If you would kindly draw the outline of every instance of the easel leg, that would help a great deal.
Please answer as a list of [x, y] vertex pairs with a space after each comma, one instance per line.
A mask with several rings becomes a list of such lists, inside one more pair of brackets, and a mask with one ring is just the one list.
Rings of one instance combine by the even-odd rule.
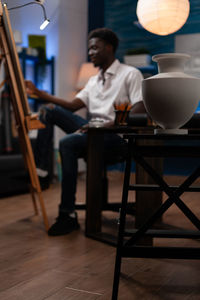
[[43, 217], [44, 224], [47, 232], [49, 228], [49, 226], [48, 218], [47, 217], [45, 208], [42, 195], [41, 191], [39, 192], [37, 191], [40, 204]]
[[38, 215], [38, 211], [35, 198], [35, 192], [37, 193], [39, 202], [40, 204], [41, 210], [43, 217], [44, 224], [47, 232], [49, 228], [48, 220], [44, 203], [41, 189], [40, 184], [36, 170], [36, 168], [34, 158], [30, 141], [27, 135], [25, 137], [24, 141], [26, 141], [26, 147], [28, 151], [27, 150], [24, 154], [24, 157], [26, 162], [30, 177], [31, 185], [31, 191], [32, 199], [36, 215], [37, 213]]
[[34, 209], [35, 213], [35, 215], [38, 215], [39, 213], [36, 200], [33, 187], [32, 186], [31, 184], [30, 186], [30, 191], [32, 199]]

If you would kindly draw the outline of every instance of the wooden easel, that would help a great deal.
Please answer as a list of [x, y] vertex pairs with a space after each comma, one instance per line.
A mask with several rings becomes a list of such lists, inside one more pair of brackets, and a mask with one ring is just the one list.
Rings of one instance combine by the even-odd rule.
[[44, 125], [37, 119], [37, 115], [33, 115], [31, 114], [27, 98], [23, 75], [21, 69], [20, 63], [16, 49], [8, 12], [6, 5], [2, 5], [0, 1], [0, 41], [1, 59], [4, 60], [5, 67], [6, 73], [6, 81], [10, 87], [12, 99], [12, 104], [16, 122], [19, 137], [19, 141], [21, 146], [25, 164], [28, 170], [30, 176], [30, 180], [31, 184], [30, 191], [32, 198], [34, 209], [36, 215], [38, 214], [38, 210], [35, 195], [37, 192], [46, 231], [49, 228], [48, 221], [43, 199], [39, 180], [37, 175], [36, 168], [31, 143], [28, 135], [28, 131], [34, 129], [44, 128]]

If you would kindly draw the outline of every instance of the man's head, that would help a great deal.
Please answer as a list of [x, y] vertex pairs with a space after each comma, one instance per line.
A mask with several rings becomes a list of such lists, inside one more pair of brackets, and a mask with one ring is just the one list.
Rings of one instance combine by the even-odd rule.
[[104, 69], [108, 67], [113, 61], [115, 57], [115, 52], [118, 46], [118, 42], [119, 42], [118, 38], [114, 32], [109, 29], [105, 28], [101, 28], [93, 30], [89, 33], [88, 40], [88, 52], [91, 59], [94, 65]]
[[93, 38], [98, 38], [102, 40], [107, 44], [108, 44], [112, 45], [113, 49], [113, 53], [115, 53], [118, 46], [119, 41], [117, 35], [111, 30], [107, 28], [99, 28], [94, 30], [89, 33], [88, 40], [92, 39]]

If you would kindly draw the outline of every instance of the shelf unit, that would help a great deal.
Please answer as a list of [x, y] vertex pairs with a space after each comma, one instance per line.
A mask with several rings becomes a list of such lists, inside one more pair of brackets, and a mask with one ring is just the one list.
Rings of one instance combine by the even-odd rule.
[[[36, 56], [26, 54], [26, 49], [23, 49], [19, 54], [22, 70], [25, 79], [27, 76], [27, 67], [28, 63], [32, 63], [33, 67], [33, 78], [31, 79], [38, 88], [39, 86], [39, 82], [40, 72], [41, 66], [43, 66], [39, 60], [40, 59]], [[45, 67], [49, 67], [50, 69], [50, 71], [48, 75], [49, 77], [49, 87], [50, 87], [48, 91], [50, 93], [53, 95], [55, 92], [55, 83], [54, 85], [55, 79], [55, 59], [53, 56], [49, 59], [46, 59], [44, 63]], [[37, 102], [32, 98], [30, 98], [30, 102], [33, 102], [33, 110], [36, 111], [38, 110], [38, 106], [40, 103], [41, 102], [37, 100]]]

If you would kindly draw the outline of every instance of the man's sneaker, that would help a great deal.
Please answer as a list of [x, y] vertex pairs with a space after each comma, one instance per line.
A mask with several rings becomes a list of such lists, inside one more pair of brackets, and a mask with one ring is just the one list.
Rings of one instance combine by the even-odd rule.
[[77, 215], [75, 212], [75, 217], [72, 217], [67, 214], [66, 213], [64, 217], [63, 214], [61, 217], [60, 214], [56, 220], [56, 222], [52, 225], [48, 231], [48, 235], [51, 236], [58, 236], [68, 234], [71, 232], [80, 228], [80, 226], [77, 219]]

